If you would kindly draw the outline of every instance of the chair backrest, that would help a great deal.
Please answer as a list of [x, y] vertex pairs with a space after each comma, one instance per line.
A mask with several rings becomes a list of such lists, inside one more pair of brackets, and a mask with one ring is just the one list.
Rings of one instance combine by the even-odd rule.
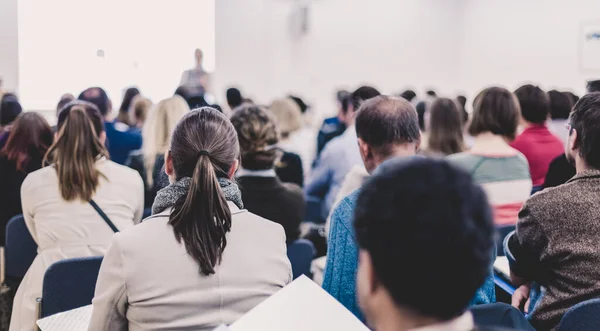
[[93, 298], [100, 267], [103, 257], [85, 257], [62, 260], [51, 265], [47, 270], [44, 276], [41, 305], [41, 315], [44, 317], [91, 304]]
[[570, 308], [563, 316], [557, 330], [560, 331], [583, 330], [597, 330], [600, 325], [600, 299], [592, 299], [578, 304]]
[[505, 256], [503, 247], [503, 243], [505, 238], [510, 232], [515, 231], [516, 227], [515, 225], [505, 225], [503, 226], [497, 226], [496, 229], [496, 244], [497, 256]]
[[6, 226], [5, 251], [5, 274], [7, 283], [15, 282], [17, 283], [21, 281], [37, 255], [37, 245], [33, 239], [26, 225], [22, 215], [17, 215], [9, 220]]
[[311, 267], [312, 261], [315, 256], [315, 249], [313, 244], [311, 241], [304, 239], [299, 239], [290, 244], [287, 248], [287, 255], [292, 265], [293, 277], [295, 279], [303, 274], [312, 279], [311, 271]]
[[533, 331], [534, 329], [519, 310], [505, 303], [493, 303], [489, 304], [477, 305], [470, 308], [471, 313], [472, 312], [475, 324], [479, 327], [496, 328], [500, 328], [508, 330], [529, 330]]

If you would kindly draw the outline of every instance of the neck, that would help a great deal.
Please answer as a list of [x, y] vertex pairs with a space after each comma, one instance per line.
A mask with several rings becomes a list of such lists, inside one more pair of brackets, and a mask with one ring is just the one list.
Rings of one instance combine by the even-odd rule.
[[546, 126], [545, 122], [541, 123], [535, 123], [529, 122], [524, 120], [523, 122], [523, 126], [524, 128], [537, 127]]
[[416, 155], [416, 147], [414, 143], [404, 144], [396, 146], [391, 154], [386, 156], [375, 156], [375, 163], [377, 167], [386, 161], [394, 158], [401, 157], [405, 157], [412, 156]]
[[576, 173], [579, 174], [589, 170], [593, 170], [595, 168], [590, 167], [585, 160], [584, 161], [582, 157], [577, 154], [575, 158], [575, 163]]
[[486, 132], [478, 135], [474, 139], [473, 145], [470, 152], [476, 154], [503, 154], [511, 155], [515, 154], [515, 150], [511, 148], [504, 136], [496, 135], [490, 132]]

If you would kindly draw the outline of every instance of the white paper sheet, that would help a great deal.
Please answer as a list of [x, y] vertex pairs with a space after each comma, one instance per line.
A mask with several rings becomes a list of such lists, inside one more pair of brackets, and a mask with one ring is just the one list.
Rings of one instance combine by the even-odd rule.
[[510, 278], [510, 269], [508, 259], [504, 256], [500, 256], [502, 257], [497, 257], [494, 263], [494, 269], [504, 275], [505, 277]]
[[83, 307], [57, 314], [38, 320], [37, 324], [42, 331], [87, 331], [90, 322], [92, 311], [92, 306], [88, 305]]
[[234, 331], [279, 331], [283, 330], [290, 331], [329, 331], [333, 330], [356, 331], [369, 331], [369, 329], [349, 311], [319, 286], [305, 276], [302, 276], [257, 306], [229, 327]]

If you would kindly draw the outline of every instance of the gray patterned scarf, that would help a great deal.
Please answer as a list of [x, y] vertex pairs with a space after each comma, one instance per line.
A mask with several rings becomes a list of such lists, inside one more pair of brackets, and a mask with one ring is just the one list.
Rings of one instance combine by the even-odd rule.
[[[180, 180], [158, 191], [158, 192], [152, 207], [152, 214], [154, 215], [162, 212], [168, 208], [174, 206], [178, 199], [187, 194], [192, 180], [190, 177], [185, 177]], [[223, 178], [219, 178], [218, 181], [221, 187], [223, 193], [227, 201], [233, 202], [238, 208], [243, 209], [243, 203], [241, 197], [241, 193], [237, 184], [228, 179]]]

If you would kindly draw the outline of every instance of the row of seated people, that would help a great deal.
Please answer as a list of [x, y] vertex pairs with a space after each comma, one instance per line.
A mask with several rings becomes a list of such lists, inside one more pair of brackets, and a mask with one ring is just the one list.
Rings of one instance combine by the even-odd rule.
[[[28, 318], [29, 300], [39, 296], [43, 272], [51, 262], [68, 257], [102, 255], [113, 233], [102, 221], [88, 202], [93, 199], [121, 229], [140, 221], [143, 208], [143, 182], [135, 173], [108, 161], [104, 143], [106, 139], [99, 107], [86, 102], [72, 102], [60, 112], [57, 138], [48, 151], [46, 159], [51, 166], [32, 173], [23, 183], [22, 196], [23, 213], [29, 228], [41, 251], [18, 292], [13, 313], [15, 329], [19, 329], [20, 320]], [[263, 108], [249, 105], [236, 110], [230, 120], [216, 111], [188, 112], [174, 129], [165, 162], [165, 172], [171, 185], [159, 192], [153, 206], [153, 218], [164, 217], [175, 233], [174, 240], [198, 263], [202, 274], [211, 275], [224, 252], [222, 245], [213, 246], [212, 252], [195, 250], [193, 239], [218, 243], [231, 228], [231, 220], [227, 221], [227, 211], [235, 217], [235, 206], [242, 213], [242, 192], [226, 178], [232, 178], [237, 169], [238, 156], [250, 169], [242, 168], [239, 174], [242, 182], [247, 177], [275, 178], [273, 171], [277, 139], [275, 124]], [[388, 159], [416, 155], [421, 140], [417, 114], [411, 104], [401, 99], [378, 96], [361, 105], [355, 119], [359, 153], [367, 170], [372, 172]], [[357, 308], [354, 281], [358, 255], [352, 221], [360, 190], [343, 200], [337, 207], [333, 217], [324, 287], [357, 315], [362, 316]], [[493, 131], [504, 124], [516, 131], [521, 111], [518, 101], [511, 92], [497, 87], [483, 90], [475, 101], [473, 118], [470, 129], [474, 135], [503, 136]], [[580, 155], [584, 137], [578, 137], [576, 132], [586, 132], [593, 143], [594, 135], [584, 125], [594, 125], [592, 114], [579, 123], [570, 122], [567, 155]], [[216, 229], [209, 227], [197, 228], [181, 221], [180, 233], [173, 212], [182, 217], [191, 212], [195, 216], [214, 215], [221, 225]], [[29, 130], [19, 130], [21, 121], [45, 123], [38, 114], [25, 113], [17, 121], [5, 148], [24, 140], [11, 137], [32, 135]], [[221, 202], [221, 206], [197, 211], [191, 191], [206, 194], [216, 185], [224, 196], [205, 195], [201, 201]], [[488, 263], [486, 267], [488, 279], [472, 298], [474, 304], [494, 301], [493, 287], [490, 283]], [[202, 130], [187, 128], [190, 132], [176, 140], [178, 129], [185, 131], [186, 118], [195, 117]], [[131, 262], [141, 270], [144, 259], [160, 254], [146, 246], [148, 252]], [[72, 215], [85, 215], [89, 223], [81, 222], [81, 229], [73, 230]], [[236, 150], [228, 152], [220, 151], [215, 155], [210, 151], [224, 141]], [[177, 140], [184, 146], [180, 153], [194, 153], [179, 160], [179, 172], [175, 149]], [[119, 244], [129, 246], [136, 231], [130, 231], [132, 239], [121, 242], [115, 237], [113, 246], [115, 250], [123, 249]], [[123, 261], [117, 260], [112, 277], [123, 277]], [[107, 291], [123, 295], [123, 288], [111, 288], [120, 285], [113, 278]], [[586, 111], [597, 110], [598, 105], [588, 100], [598, 95], [589, 94]], [[152, 231], [158, 230], [145, 225], [149, 234], [140, 232], [139, 239], [152, 237]], [[66, 248], [60, 246], [60, 230], [65, 230]], [[469, 170], [467, 165], [450, 157], [449, 161]], [[94, 243], [69, 239], [94, 237]], [[147, 239], [147, 245], [156, 245], [162, 241], [157, 239]], [[225, 158], [231, 153], [231, 163], [219, 162], [219, 157]], [[27, 167], [30, 153], [26, 151], [24, 161], [20, 166]], [[212, 132], [230, 125], [232, 132]], [[213, 176], [217, 179], [211, 183], [199, 181], [201, 173], [203, 181]], [[285, 244], [281, 244], [284, 260], [289, 270], [289, 263], [285, 257]], [[595, 167], [584, 160], [584, 170]], [[562, 298], [547, 296], [542, 300], [557, 300]], [[124, 251], [117, 251], [117, 259], [125, 256]], [[278, 246], [265, 240], [265, 246]], [[34, 151], [44, 144], [32, 145]], [[193, 141], [203, 146], [189, 146]], [[276, 216], [263, 216], [274, 221]], [[226, 208], [223, 203], [227, 200], [231, 201]], [[577, 105], [586, 105], [583, 99]]]

